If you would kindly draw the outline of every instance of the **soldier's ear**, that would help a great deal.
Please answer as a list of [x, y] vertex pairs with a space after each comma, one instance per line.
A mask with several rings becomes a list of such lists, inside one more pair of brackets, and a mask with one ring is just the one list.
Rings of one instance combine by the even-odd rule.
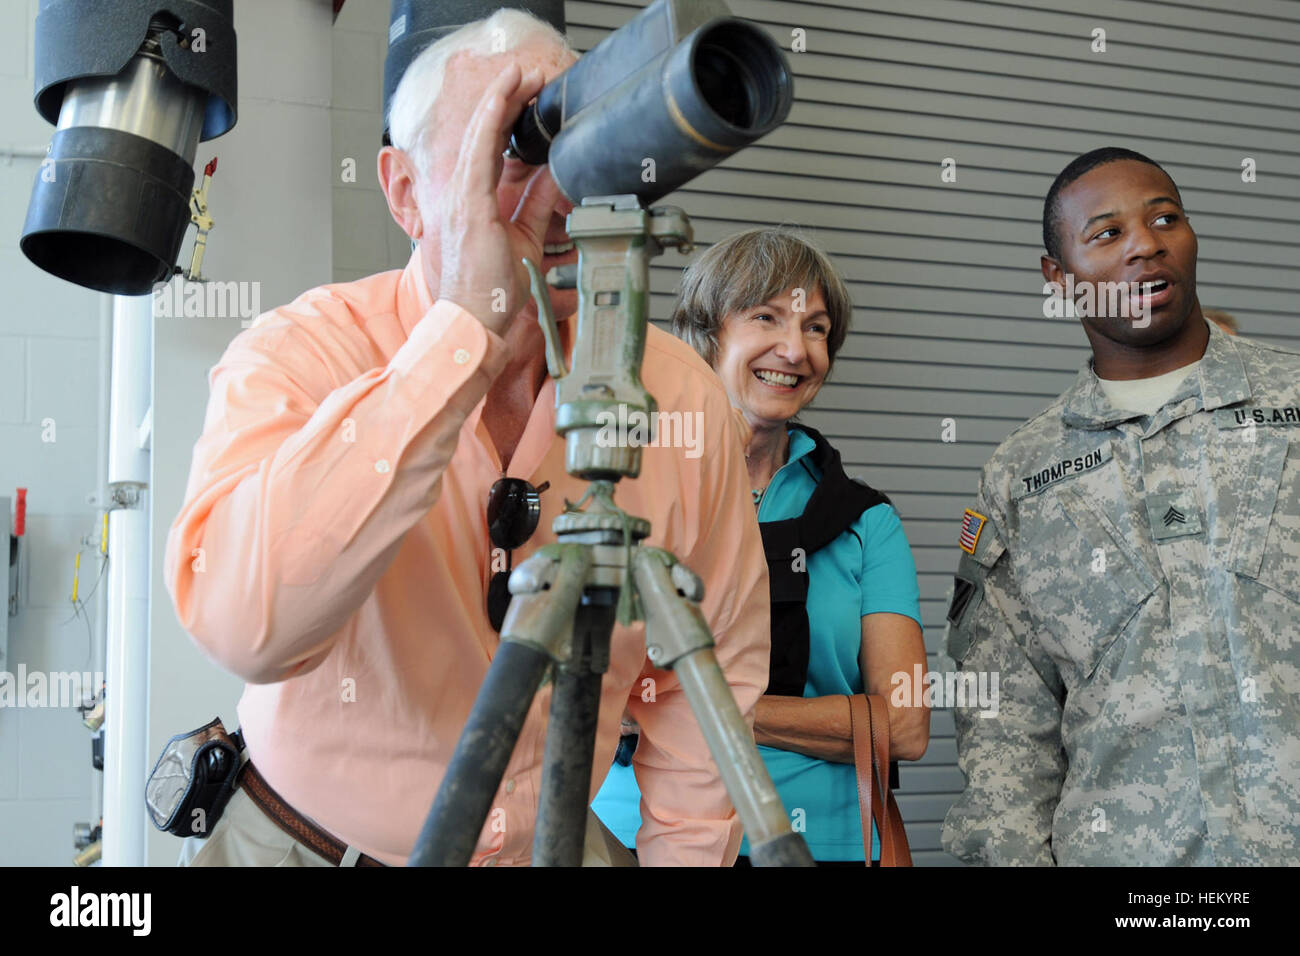
[[1056, 259], [1049, 255], [1041, 255], [1040, 260], [1040, 267], [1045, 280], [1049, 283], [1054, 283], [1064, 288], [1065, 284], [1064, 278], [1065, 270], [1062, 264]]

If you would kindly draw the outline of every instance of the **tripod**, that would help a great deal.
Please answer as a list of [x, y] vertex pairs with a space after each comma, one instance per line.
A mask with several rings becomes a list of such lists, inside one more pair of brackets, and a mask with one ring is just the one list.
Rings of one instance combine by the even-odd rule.
[[602, 676], [609, 667], [611, 628], [644, 619], [648, 659], [677, 675], [750, 841], [752, 863], [762, 866], [813, 866], [804, 839], [792, 831], [784, 808], [714, 654], [712, 635], [697, 605], [705, 591], [699, 578], [665, 550], [640, 545], [650, 532], [649, 522], [620, 510], [612, 499], [618, 479], [639, 475], [641, 447], [600, 440], [601, 420], [622, 405], [650, 415], [656, 404], [640, 382], [647, 319], [649, 260], [670, 246], [690, 250], [694, 233], [683, 211], [670, 207], [643, 208], [634, 195], [588, 198], [568, 216], [568, 233], [578, 247], [579, 310], [572, 371], [565, 372], [558, 331], [538, 269], [526, 260], [546, 342], [548, 369], [557, 382], [556, 430], [566, 438], [566, 471], [591, 482], [587, 493], [553, 522], [557, 542], [543, 547], [514, 570], [509, 581], [512, 600], [501, 631], [501, 641], [408, 863], [413, 866], [464, 866], [468, 863], [532, 702], [549, 669], [554, 682], [533, 851], [534, 866], [579, 866], [582, 860]]

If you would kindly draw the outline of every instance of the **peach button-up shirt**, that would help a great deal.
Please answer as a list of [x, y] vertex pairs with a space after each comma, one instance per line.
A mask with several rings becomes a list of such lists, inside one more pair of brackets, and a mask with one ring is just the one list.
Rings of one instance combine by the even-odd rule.
[[[405, 269], [311, 290], [238, 335], [212, 372], [204, 430], [195, 447], [185, 502], [169, 533], [164, 576], [182, 625], [215, 662], [248, 682], [237, 709], [252, 761], [286, 801], [340, 839], [387, 864], [402, 865], [412, 849], [500, 639], [486, 618], [486, 594], [493, 558], [485, 514], [489, 488], [504, 472], [481, 416], [486, 392], [505, 364], [506, 344], [457, 305], [432, 299], [417, 252]], [[740, 429], [719, 381], [688, 345], [650, 327], [642, 375], [661, 408], [702, 422], [694, 447], [647, 447], [639, 479], [619, 482], [615, 499], [622, 508], [653, 523], [649, 544], [669, 549], [706, 582], [702, 608], [717, 641], [716, 654], [747, 721], [766, 685], [769, 650], [768, 576], [747, 480]], [[679, 682], [647, 660], [643, 624], [614, 629], [610, 667], [603, 684], [591, 794], [599, 790], [612, 759], [625, 707], [642, 727], [634, 765], [643, 798], [638, 848], [643, 864], [730, 865], [737, 854], [742, 830]], [[548, 684], [534, 702], [473, 856], [474, 865], [530, 862], [550, 696]], [[515, 565], [553, 539], [552, 520], [586, 488], [564, 471], [564, 442], [555, 434], [554, 381], [546, 378], [507, 473], [538, 485], [548, 480], [538, 531], [513, 557]]]

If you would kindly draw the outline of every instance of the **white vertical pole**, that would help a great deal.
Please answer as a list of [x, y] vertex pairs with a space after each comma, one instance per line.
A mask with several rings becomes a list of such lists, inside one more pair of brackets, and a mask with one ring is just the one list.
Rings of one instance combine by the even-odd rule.
[[[108, 474], [112, 368], [113, 312], [114, 296], [100, 295], [100, 305], [98, 377], [97, 450], [96, 483], [94, 489], [94, 505], [98, 511], [108, 511], [110, 504], [107, 490]], [[105, 673], [108, 624], [108, 586], [106, 580], [96, 591], [94, 643], [91, 672], [101, 674]], [[92, 829], [103, 817], [104, 790], [102, 772], [92, 770], [92, 813], [89, 821]], [[100, 527], [97, 522], [96, 535], [97, 544]], [[94, 694], [100, 691], [99, 686], [94, 686]]]
[[146, 840], [145, 784], [148, 771], [150, 524], [149, 500], [150, 454], [140, 428], [149, 418], [152, 396], [153, 297], [115, 296], [113, 306], [113, 336], [108, 483], [110, 498], [106, 684], [103, 866], [141, 866], [145, 864]]

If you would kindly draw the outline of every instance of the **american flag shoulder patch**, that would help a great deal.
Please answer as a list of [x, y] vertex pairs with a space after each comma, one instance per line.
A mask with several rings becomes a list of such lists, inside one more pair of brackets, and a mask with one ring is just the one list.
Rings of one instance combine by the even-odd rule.
[[981, 533], [987, 521], [987, 517], [970, 509], [965, 509], [963, 515], [961, 529], [959, 537], [959, 545], [964, 552], [974, 555]]

